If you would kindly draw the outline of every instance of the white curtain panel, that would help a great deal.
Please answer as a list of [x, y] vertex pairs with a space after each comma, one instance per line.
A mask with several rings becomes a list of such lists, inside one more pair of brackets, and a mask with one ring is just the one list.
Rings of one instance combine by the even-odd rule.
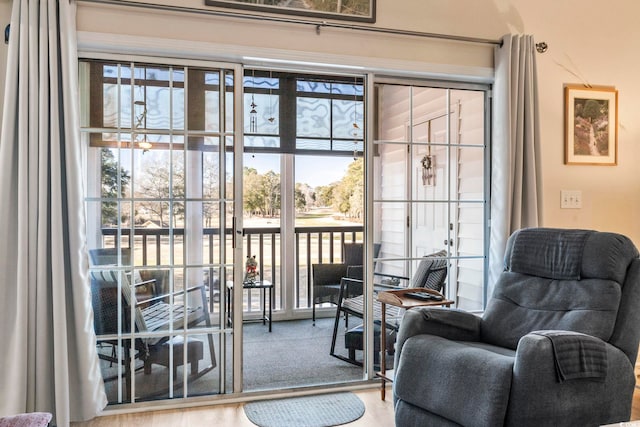
[[495, 48], [495, 79], [493, 93], [492, 127], [491, 230], [489, 265], [489, 286], [487, 290], [489, 297], [493, 290], [493, 285], [503, 269], [503, 260], [506, 243], [509, 236], [513, 231], [526, 227], [536, 227], [541, 225], [542, 201], [540, 142], [535, 42], [532, 35], [508, 35], [503, 37], [501, 46]]
[[45, 411], [54, 413], [53, 425], [68, 426], [70, 421], [91, 419], [107, 404], [97, 357], [88, 275], [88, 258], [86, 249], [79, 128], [75, 4], [67, 0], [14, 0], [11, 21], [0, 151], [0, 222], [2, 229], [0, 241], [0, 299], [2, 306], [0, 315], [0, 416], [31, 411]]

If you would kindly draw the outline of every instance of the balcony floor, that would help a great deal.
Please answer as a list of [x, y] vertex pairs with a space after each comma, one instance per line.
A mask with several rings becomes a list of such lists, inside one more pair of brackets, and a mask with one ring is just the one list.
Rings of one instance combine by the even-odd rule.
[[[334, 322], [334, 317], [317, 319], [315, 327], [310, 319], [273, 322], [271, 334], [267, 326], [259, 322], [245, 322], [244, 327], [244, 391], [261, 391], [344, 383], [363, 380], [362, 368], [329, 355]], [[151, 374], [144, 374], [141, 368], [135, 374], [135, 390], [136, 400], [158, 400], [168, 398], [169, 380], [169, 369], [160, 365], [153, 365]], [[194, 396], [219, 393], [219, 369], [214, 369], [196, 379], [188, 378], [188, 396]], [[344, 346], [344, 322], [342, 319], [338, 332], [336, 343], [336, 352], [347, 357], [347, 351]], [[182, 397], [183, 367], [177, 369], [173, 397]], [[106, 389], [109, 402], [117, 402], [117, 381], [106, 381]], [[102, 361], [103, 375], [116, 375], [116, 366], [109, 366], [108, 362]], [[200, 370], [211, 363], [205, 338], [205, 342], [204, 359], [200, 361]], [[227, 370], [231, 373], [231, 343], [229, 339], [227, 350]], [[349, 327], [357, 326], [361, 320], [351, 317], [349, 321]], [[215, 353], [220, 364], [220, 351], [216, 343]], [[231, 380], [226, 381], [227, 390], [231, 390]], [[360, 361], [363, 353], [358, 350], [356, 356]]]

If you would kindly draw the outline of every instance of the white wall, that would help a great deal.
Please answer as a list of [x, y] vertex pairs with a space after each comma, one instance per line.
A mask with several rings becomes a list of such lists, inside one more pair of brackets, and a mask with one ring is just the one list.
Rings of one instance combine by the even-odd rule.
[[[635, 18], [640, 11], [640, 2], [616, 2], [604, 8], [595, 1], [536, 1], [519, 0], [513, 3], [523, 18], [523, 31], [535, 35], [537, 40], [545, 40], [550, 46], [548, 52], [537, 56], [542, 134], [543, 175], [545, 195], [544, 223], [551, 226], [577, 227], [616, 231], [626, 234], [640, 247], [640, 129], [640, 122], [636, 117], [640, 112], [640, 83], [637, 70], [640, 65], [636, 52], [640, 51], [640, 29]], [[615, 86], [619, 92], [618, 167], [563, 165], [564, 128], [563, 117], [563, 83], [585, 83], [593, 85]], [[583, 208], [579, 210], [560, 209], [560, 189], [583, 190]]]
[[[318, 35], [314, 26], [309, 26], [227, 19], [213, 16], [162, 12], [152, 12], [142, 9], [126, 9], [124, 14], [118, 7], [80, 3], [78, 30], [161, 37], [166, 38], [262, 47], [268, 49], [276, 48], [304, 52], [310, 51], [323, 53], [361, 56], [378, 58], [422, 61], [428, 58], [431, 62], [491, 66], [491, 46], [478, 47], [455, 43], [435, 43], [429, 40], [325, 28]], [[406, 1], [407, 7], [398, 7], [398, 2], [391, 0], [378, 0], [378, 18], [377, 26], [422, 31], [434, 31], [421, 16], [429, 15], [422, 0]], [[185, 7], [205, 9], [203, 0], [155, 0], [156, 3], [174, 4]], [[492, 17], [489, 11], [482, 13], [475, 0], [465, 0], [469, 9], [477, 10], [480, 16]], [[442, 11], [444, 20], [455, 20], [454, 9]], [[152, 3], [152, 0], [143, 0], [144, 3]], [[505, 28], [497, 34], [506, 32]]]
[[[534, 34], [537, 41], [547, 41], [549, 52], [537, 56], [538, 61], [545, 202], [543, 220], [544, 225], [617, 231], [629, 235], [640, 247], [640, 121], [634, 118], [640, 111], [640, 81], [638, 77], [640, 42], [640, 28], [636, 23], [640, 10], [640, 2], [614, 2], [605, 6], [593, 0], [461, 0], [453, 1], [431, 0], [377, 0], [377, 26], [391, 28], [496, 39], [509, 32]], [[485, 69], [492, 66], [492, 47], [486, 46], [326, 29], [319, 36], [312, 27], [223, 19], [206, 15], [180, 14], [95, 5], [79, 2], [78, 30], [183, 40], [200, 43], [218, 43], [236, 45], [253, 52], [293, 50], [299, 53], [312, 52], [349, 58], [366, 57], [390, 64], [412, 64], [437, 71], [443, 64], [472, 69]], [[582, 83], [582, 79], [594, 85], [614, 85], [619, 91], [619, 110], [618, 167], [563, 165], [563, 83]], [[583, 208], [579, 210], [560, 210], [560, 189], [581, 190], [583, 194]], [[204, 8], [202, 0], [153, 0], [158, 3]], [[0, 24], [9, 21], [9, 0], [0, 0]], [[6, 48], [0, 45], [0, 77], [3, 81]]]

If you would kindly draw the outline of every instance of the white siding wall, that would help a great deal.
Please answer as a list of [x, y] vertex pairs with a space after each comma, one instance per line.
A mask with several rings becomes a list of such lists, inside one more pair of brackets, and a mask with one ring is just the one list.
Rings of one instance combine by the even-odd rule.
[[[461, 203], [457, 213], [457, 221], [456, 245], [457, 255], [462, 258], [458, 260], [456, 273], [457, 301], [457, 307], [469, 310], [482, 310], [484, 271], [483, 259], [465, 259], [465, 257], [482, 255], [484, 250], [484, 205], [476, 201], [483, 201], [484, 193], [484, 149], [466, 148], [457, 148], [457, 196], [459, 200], [475, 201], [476, 203]], [[466, 145], [471, 144], [481, 147], [484, 142], [484, 97], [482, 92], [453, 91], [452, 97], [455, 102], [459, 102], [459, 119], [456, 131], [458, 135], [458, 143]]]
[[[484, 206], [482, 202], [484, 195], [484, 100], [482, 92], [456, 91], [434, 88], [411, 88], [404, 86], [382, 85], [378, 92], [378, 157], [376, 161], [376, 180], [375, 199], [387, 201], [413, 199], [409, 215], [407, 203], [376, 203], [374, 215], [378, 231], [376, 238], [382, 245], [380, 257], [388, 258], [419, 257], [447, 247], [444, 241], [451, 237], [454, 246], [448, 247], [452, 256], [462, 259], [452, 259], [448, 287], [449, 296], [456, 298], [458, 306], [469, 309], [482, 308], [483, 259], [465, 259], [469, 256], [482, 256], [484, 247]], [[434, 156], [435, 181], [426, 185], [421, 181], [422, 166], [420, 161], [426, 153]], [[388, 273], [410, 275], [414, 272], [401, 262], [387, 262], [377, 268]], [[384, 144], [390, 142], [425, 142], [473, 144], [478, 147], [455, 147], [413, 145], [409, 154], [407, 144]], [[451, 93], [450, 116], [447, 118], [447, 95]], [[457, 204], [445, 202], [450, 198], [469, 202]], [[410, 228], [407, 227], [407, 215], [411, 216]], [[454, 227], [449, 230], [450, 222]]]

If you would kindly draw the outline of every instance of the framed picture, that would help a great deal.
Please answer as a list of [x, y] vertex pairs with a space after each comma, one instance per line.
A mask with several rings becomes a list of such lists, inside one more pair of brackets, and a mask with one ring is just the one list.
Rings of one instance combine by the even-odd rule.
[[237, 8], [249, 10], [288, 14], [324, 18], [368, 22], [375, 22], [375, 0], [272, 0], [205, 0], [205, 5]]
[[565, 85], [565, 164], [598, 165], [617, 165], [618, 91], [612, 87], [594, 87], [588, 88], [581, 85]]

